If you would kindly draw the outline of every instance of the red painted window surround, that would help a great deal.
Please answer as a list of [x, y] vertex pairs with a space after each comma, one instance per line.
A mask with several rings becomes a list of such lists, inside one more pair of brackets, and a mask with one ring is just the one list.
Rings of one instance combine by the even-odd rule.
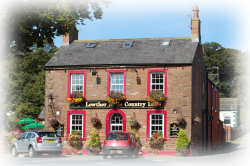
[[85, 110], [70, 110], [68, 111], [67, 112], [67, 131], [66, 140], [68, 140], [70, 132], [70, 126], [71, 128], [70, 123], [70, 115], [73, 114], [82, 114], [83, 116], [83, 127], [82, 136], [81, 140], [86, 140], [85, 134], [86, 118], [86, 114]]
[[159, 72], [164, 73], [165, 78], [164, 83], [165, 84], [164, 87], [165, 92], [164, 93], [166, 97], [167, 95], [167, 73], [168, 69], [150, 69], [148, 70], [147, 85], [147, 96], [151, 95], [150, 94], [150, 85], [151, 87], [150, 82], [150, 73]]
[[163, 120], [164, 126], [164, 140], [167, 140], [167, 133], [166, 128], [167, 130], [166, 126], [167, 128], [167, 117], [166, 110], [148, 110], [147, 113], [147, 129], [146, 133], [148, 141], [150, 138], [150, 114], [163, 114], [164, 116], [164, 122]]
[[126, 117], [125, 113], [121, 110], [110, 110], [106, 116], [106, 138], [108, 136], [110, 129], [110, 119], [111, 115], [115, 113], [119, 113], [122, 117], [123, 123], [123, 132], [126, 132]]
[[109, 95], [110, 91], [110, 74], [115, 73], [123, 73], [124, 75], [124, 84], [123, 93], [125, 97], [126, 95], [126, 70], [107, 70], [107, 97]]
[[68, 80], [67, 85], [67, 97], [71, 96], [70, 95], [71, 87], [71, 74], [84, 74], [84, 82], [83, 80], [84, 84], [83, 86], [84, 88], [84, 94], [83, 94], [85, 98], [86, 96], [86, 71], [84, 70], [69, 70], [67, 76], [67, 82]]

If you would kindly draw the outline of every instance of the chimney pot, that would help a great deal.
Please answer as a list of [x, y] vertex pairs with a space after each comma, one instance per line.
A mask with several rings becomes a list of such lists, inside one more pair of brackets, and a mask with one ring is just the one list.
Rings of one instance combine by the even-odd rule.
[[62, 44], [62, 46], [66, 46], [70, 44], [75, 40], [78, 40], [78, 32], [76, 28], [74, 27], [71, 31], [63, 35]]
[[201, 41], [200, 26], [199, 12], [199, 8], [196, 4], [193, 8], [193, 16], [191, 22], [191, 27], [192, 37], [193, 41], [196, 41], [200, 42]]

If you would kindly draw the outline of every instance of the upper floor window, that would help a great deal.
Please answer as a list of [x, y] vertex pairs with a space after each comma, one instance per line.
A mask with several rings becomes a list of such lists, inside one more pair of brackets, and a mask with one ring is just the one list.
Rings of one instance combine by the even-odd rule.
[[163, 92], [166, 97], [167, 95], [167, 69], [153, 69], [148, 71], [148, 82], [147, 93], [148, 97], [151, 91], [155, 91], [155, 90], [159, 91], [159, 90]]
[[68, 95], [66, 96], [69, 96], [74, 93], [78, 93], [79, 95], [79, 93], [85, 97], [86, 93], [86, 72], [82, 70], [76, 70], [78, 71], [73, 70], [69, 70], [71, 71], [68, 71], [68, 89], [67, 91]]
[[123, 93], [124, 89], [124, 74], [122, 73], [111, 73], [110, 76], [110, 91], [118, 92]]
[[150, 91], [156, 90], [160, 90], [164, 92], [164, 77], [165, 79], [164, 73], [160, 72], [155, 72], [157, 73], [150, 73]]
[[83, 88], [84, 84], [84, 74], [71, 74], [71, 88], [70, 86], [71, 90], [71, 94], [74, 93], [78, 93], [83, 94], [84, 92], [84, 86]]
[[111, 91], [123, 93], [125, 96], [126, 90], [126, 75], [125, 70], [108, 70], [107, 91], [107, 95], [109, 95]]

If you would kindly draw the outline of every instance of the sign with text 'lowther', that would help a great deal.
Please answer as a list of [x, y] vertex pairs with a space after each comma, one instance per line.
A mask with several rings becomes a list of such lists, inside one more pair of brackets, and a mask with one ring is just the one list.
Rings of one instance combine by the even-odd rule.
[[152, 104], [146, 100], [128, 100], [124, 102], [119, 104], [120, 105], [113, 105], [108, 103], [107, 101], [103, 100], [89, 100], [84, 103], [80, 105], [76, 105], [72, 104], [70, 106], [71, 109], [111, 109], [115, 107], [115, 108], [124, 109], [145, 109], [154, 108]]

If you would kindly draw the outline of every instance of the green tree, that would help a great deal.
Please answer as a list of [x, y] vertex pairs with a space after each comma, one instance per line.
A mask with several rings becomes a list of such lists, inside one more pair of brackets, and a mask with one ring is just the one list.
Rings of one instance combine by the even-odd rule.
[[236, 83], [235, 85], [236, 79], [236, 77], [240, 74], [238, 66], [239, 68], [238, 60], [242, 53], [238, 50], [233, 49], [229, 48], [223, 48], [220, 44], [215, 42], [210, 42], [212, 43], [207, 43], [203, 44], [205, 55], [204, 57], [207, 70], [208, 70], [208, 75], [210, 80], [211, 80], [219, 87], [220, 91], [220, 96], [223, 97], [230, 97], [234, 96], [234, 94], [232, 90], [235, 89]]
[[47, 1], [43, 2], [39, 1], [30, 2], [22, 0], [20, 0], [10, 13], [6, 15], [10, 17], [6, 19], [7, 23], [6, 23], [9, 30], [9, 38], [8, 45], [15, 46], [18, 50], [25, 51], [29, 51], [36, 47], [44, 47], [46, 43], [49, 45], [53, 45], [53, 39], [57, 36], [63, 35], [68, 32], [78, 24], [84, 25], [85, 21], [88, 20], [101, 19], [103, 14], [102, 7], [109, 3], [106, 1], [80, 0], [76, 0], [64, 1], [66, 0], [54, 1], [49, 2]]
[[25, 117], [29, 117], [36, 118], [39, 114], [44, 104], [45, 82], [45, 77], [44, 66], [47, 62], [53, 55], [56, 50], [57, 49], [53, 49], [49, 51], [45, 50], [41, 48], [39, 49], [35, 49], [31, 52], [23, 54], [19, 54], [15, 52], [8, 56], [8, 59], [12, 60], [8, 62], [9, 78], [8, 82], [9, 92], [6, 99], [7, 99], [6, 103], [8, 103], [7, 110], [11, 110], [11, 111], [15, 112], [15, 116], [11, 117], [10, 121], [12, 122]]

